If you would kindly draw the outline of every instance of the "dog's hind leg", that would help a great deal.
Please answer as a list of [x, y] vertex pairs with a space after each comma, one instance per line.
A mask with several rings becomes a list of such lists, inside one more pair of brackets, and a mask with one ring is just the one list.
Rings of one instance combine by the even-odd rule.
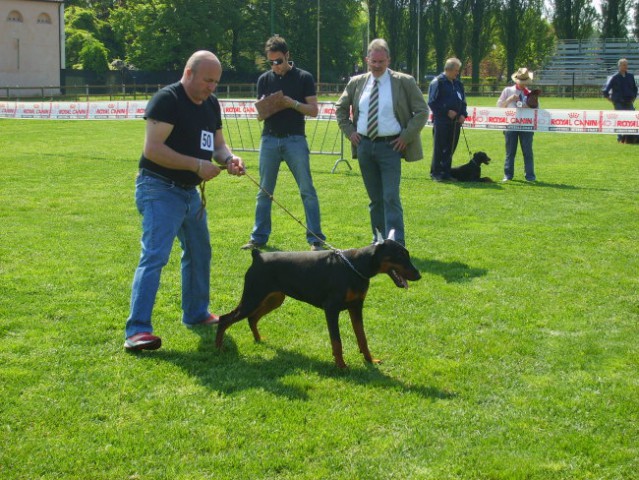
[[363, 355], [366, 361], [372, 363], [377, 364], [381, 363], [381, 360], [372, 358], [372, 356], [369, 350], [363, 322], [363, 304], [359, 304], [348, 308], [351, 321], [357, 340], [360, 351]]
[[259, 333], [257, 326], [258, 321], [264, 316], [270, 312], [278, 308], [283, 302], [286, 296], [281, 292], [273, 292], [265, 298], [258, 307], [248, 317], [249, 325], [256, 342], [260, 342], [262, 339]]
[[343, 358], [343, 350], [339, 328], [339, 309], [324, 308], [325, 312], [334, 359], [338, 368], [343, 369], [347, 368]]

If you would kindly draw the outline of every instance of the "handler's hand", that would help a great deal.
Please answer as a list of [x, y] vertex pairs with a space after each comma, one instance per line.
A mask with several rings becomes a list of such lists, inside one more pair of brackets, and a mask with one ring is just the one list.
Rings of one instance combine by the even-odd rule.
[[358, 146], [361, 140], [361, 137], [357, 131], [356, 131], [352, 133], [349, 138], [352, 144], [356, 146]]
[[461, 124], [463, 124], [465, 121], [466, 117], [462, 115], [461, 114], [458, 118], [458, 122]]
[[221, 172], [221, 168], [211, 162], [202, 160], [198, 160], [201, 164], [198, 174], [204, 181], [208, 181], [218, 176]]
[[228, 162], [227, 167], [227, 172], [232, 175], [240, 176], [246, 173], [244, 164], [241, 158], [236, 156], [232, 156], [234, 157]]
[[453, 120], [456, 118], [457, 114], [457, 112], [452, 110], [449, 110], [447, 114], [450, 119]]

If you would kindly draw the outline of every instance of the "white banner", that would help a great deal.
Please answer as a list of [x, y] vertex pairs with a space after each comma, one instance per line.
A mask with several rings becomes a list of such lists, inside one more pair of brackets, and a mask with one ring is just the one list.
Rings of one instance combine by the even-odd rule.
[[[639, 134], [639, 111], [589, 110], [558, 110], [515, 108], [508, 109], [489, 107], [468, 107], [469, 116], [463, 126], [474, 129], [511, 130], [542, 132], [621, 134]], [[121, 119], [143, 119], [147, 101], [137, 101], [87, 102], [16, 102], [4, 101], [0, 102], [0, 118], [116, 120]], [[253, 100], [239, 100], [220, 100], [223, 118], [228, 120], [232, 118], [253, 119], [258, 115]], [[333, 102], [319, 102], [318, 120], [335, 120], [335, 108]]]
[[580, 133], [627, 134], [634, 134], [639, 133], [639, 111], [589, 110], [557, 110], [518, 108], [505, 109], [501, 108], [469, 107], [468, 111], [469, 115], [464, 126], [468, 128], [549, 132]]

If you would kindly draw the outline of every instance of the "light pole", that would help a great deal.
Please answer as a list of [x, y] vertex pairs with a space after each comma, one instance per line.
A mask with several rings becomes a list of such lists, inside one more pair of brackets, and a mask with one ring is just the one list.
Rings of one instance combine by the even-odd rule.
[[418, 0], [417, 19], [417, 51], [416, 70], [416, 74], [418, 87], [421, 83], [420, 76], [420, 26], [421, 20], [420, 22], [421, 16], [421, 0]]
[[320, 79], [320, 0], [318, 0], [317, 3], [317, 83], [319, 87]]

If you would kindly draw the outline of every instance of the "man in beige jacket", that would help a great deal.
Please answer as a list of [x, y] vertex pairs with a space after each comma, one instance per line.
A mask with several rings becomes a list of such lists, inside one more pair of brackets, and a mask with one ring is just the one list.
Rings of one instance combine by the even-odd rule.
[[405, 241], [403, 211], [400, 196], [401, 162], [402, 156], [408, 161], [415, 161], [423, 158], [420, 132], [428, 119], [428, 108], [422, 93], [412, 76], [389, 70], [390, 54], [387, 42], [382, 39], [375, 39], [370, 43], [366, 59], [369, 69], [368, 73], [352, 77], [336, 105], [336, 116], [341, 129], [351, 142], [353, 158], [357, 158], [370, 201], [369, 208], [373, 240], [377, 229], [387, 238], [391, 230], [395, 230], [395, 240], [404, 245]]

